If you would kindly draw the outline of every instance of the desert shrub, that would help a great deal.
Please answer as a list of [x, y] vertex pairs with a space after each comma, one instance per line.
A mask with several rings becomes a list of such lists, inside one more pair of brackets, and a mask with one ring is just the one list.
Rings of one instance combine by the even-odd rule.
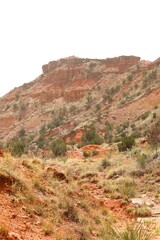
[[132, 81], [134, 77], [134, 75], [135, 74], [131, 73], [127, 76], [127, 80], [130, 81]]
[[112, 124], [108, 121], [105, 122], [106, 130], [110, 131], [108, 130], [112, 130]]
[[63, 139], [56, 139], [58, 140], [54, 140], [51, 144], [51, 149], [54, 155], [57, 156], [61, 156], [65, 155], [65, 154], [67, 150], [67, 146], [65, 142], [64, 143]]
[[140, 138], [142, 135], [140, 131], [136, 131], [132, 132], [131, 136], [135, 139], [138, 138]]
[[123, 169], [119, 168], [121, 169], [113, 170], [108, 174], [108, 179], [116, 179], [117, 178], [125, 175], [126, 171], [127, 170]]
[[96, 66], [97, 64], [97, 62], [95, 61], [91, 61], [87, 64], [89, 65], [87, 66], [91, 68]]
[[157, 70], [153, 70], [149, 73], [148, 77], [150, 80], [158, 78], [157, 77]]
[[145, 169], [146, 168], [148, 163], [149, 163], [148, 156], [145, 154], [141, 154], [143, 155], [138, 156], [137, 161], [138, 167], [141, 169]]
[[8, 146], [9, 144], [9, 148], [13, 154], [13, 155], [17, 156], [21, 156], [24, 152], [25, 150], [26, 144], [24, 140], [22, 141], [21, 139], [15, 138], [16, 139], [12, 139], [9, 143]]
[[84, 133], [82, 137], [82, 143], [83, 147], [85, 145], [91, 144], [95, 144], [99, 145], [103, 143], [103, 139], [98, 134], [93, 126], [90, 130], [88, 130], [85, 132]]
[[91, 95], [90, 96], [90, 92], [87, 97], [87, 102], [91, 104], [93, 101], [93, 99]]
[[79, 220], [79, 215], [77, 210], [73, 204], [69, 202], [66, 202], [64, 213], [63, 212], [64, 217], [65, 217], [69, 220], [73, 222], [77, 222], [78, 224]]
[[8, 103], [5, 108], [5, 110], [7, 110], [11, 107], [10, 106]]
[[127, 225], [125, 229], [121, 230], [120, 230], [115, 227], [106, 225], [106, 229], [103, 229], [102, 234], [102, 240], [149, 240], [153, 239], [153, 233], [152, 235], [151, 231], [147, 231], [150, 229], [145, 230], [145, 229], [142, 224], [136, 223], [138, 224], [131, 225]]
[[135, 138], [134, 140], [133, 136], [125, 136], [121, 138], [121, 143], [118, 144], [118, 148], [120, 152], [123, 151], [131, 150], [132, 148], [135, 144]]
[[118, 184], [118, 192], [123, 196], [121, 197], [125, 197], [130, 198], [135, 196], [135, 183], [133, 179], [127, 178], [123, 178], [125, 179], [121, 179]]
[[117, 143], [121, 141], [121, 136], [115, 136], [113, 140], [114, 143]]
[[142, 83], [142, 87], [145, 88], [148, 86], [149, 82], [148, 78], [146, 77], [144, 77]]
[[92, 156], [95, 156], [99, 154], [99, 151], [95, 149], [92, 151]]
[[136, 126], [133, 122], [131, 125], [132, 130], [133, 130], [137, 127]]
[[149, 116], [150, 112], [148, 111], [144, 113], [140, 116], [141, 119], [144, 120]]
[[19, 108], [21, 112], [25, 112], [26, 110], [26, 104], [24, 103], [20, 103], [19, 106]]
[[105, 132], [105, 136], [104, 137], [106, 142], [108, 143], [112, 143], [113, 135], [110, 133]]
[[75, 114], [77, 109], [75, 105], [71, 105], [69, 109], [69, 112]]
[[105, 169], [110, 166], [111, 166], [111, 164], [107, 159], [103, 159], [100, 164], [100, 169]]
[[86, 102], [85, 109], [87, 110], [91, 108], [91, 104], [88, 102], [87, 104]]
[[55, 118], [46, 126], [51, 129], [58, 127], [62, 124], [62, 120], [58, 118]]
[[18, 100], [20, 96], [20, 93], [18, 92], [16, 92], [15, 96], [16, 100]]
[[90, 156], [90, 153], [87, 151], [83, 151], [83, 156], [86, 158]]
[[15, 112], [18, 108], [17, 104], [15, 103], [14, 102], [13, 109]]
[[158, 116], [157, 115], [154, 111], [153, 115], [153, 119], [154, 119]]
[[137, 217], [147, 217], [151, 216], [151, 211], [145, 204], [141, 206], [132, 206], [127, 208], [127, 212], [132, 216]]
[[110, 95], [106, 95], [105, 99], [109, 102], [107, 103], [111, 103], [113, 99], [112, 98]]
[[156, 154], [157, 154], [158, 146], [160, 142], [160, 120], [158, 120], [156, 124], [153, 126], [152, 127], [149, 134], [148, 135], [148, 139], [147, 139], [149, 143], [152, 147], [152, 148], [156, 150]]
[[97, 111], [100, 110], [101, 107], [99, 103], [98, 105], [97, 103], [96, 108]]
[[118, 125], [116, 128], [117, 134], [120, 134], [123, 130], [122, 125]]
[[46, 141], [45, 137], [42, 135], [40, 135], [37, 141], [36, 142], [36, 143], [38, 147], [38, 148], [42, 148], [43, 149], [46, 145], [47, 142]]
[[25, 136], [25, 129], [23, 127], [19, 130], [18, 135], [18, 137], [21, 138]]
[[46, 125], [44, 123], [41, 127], [41, 128], [39, 132], [40, 135], [44, 135], [46, 132]]
[[122, 129], [124, 130], [129, 127], [129, 122], [128, 121], [126, 122], [122, 125]]

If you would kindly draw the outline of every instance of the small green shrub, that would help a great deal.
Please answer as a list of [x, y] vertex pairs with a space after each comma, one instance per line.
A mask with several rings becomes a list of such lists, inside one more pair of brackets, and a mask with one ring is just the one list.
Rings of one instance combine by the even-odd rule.
[[17, 104], [15, 102], [13, 106], [13, 111], [16, 111], [18, 108]]
[[60, 118], [55, 118], [48, 124], [48, 128], [53, 129], [60, 126], [63, 122]]
[[154, 119], [158, 116], [157, 115], [154, 111], [153, 115], [153, 119]]
[[149, 73], [148, 77], [150, 80], [158, 78], [157, 77], [157, 70], [153, 70]]
[[13, 154], [14, 155], [19, 157], [24, 153], [26, 145], [24, 140], [16, 138], [14, 139], [12, 139], [9, 143], [9, 148]]
[[100, 169], [105, 169], [110, 166], [111, 166], [111, 164], [108, 160], [104, 159], [103, 159], [100, 165]]
[[160, 120], [158, 120], [152, 127], [149, 134], [148, 135], [148, 140], [147, 138], [148, 143], [152, 146], [153, 149], [155, 149], [156, 153], [157, 156], [158, 147], [160, 143]]
[[132, 81], [134, 77], [134, 75], [135, 74], [131, 73], [127, 76], [127, 80], [130, 81]]
[[120, 152], [123, 151], [131, 150], [132, 148], [135, 144], [135, 138], [134, 140], [133, 136], [125, 136], [121, 138], [121, 143], [118, 144], [118, 148]]
[[133, 129], [137, 128], [136, 127], [136, 126], [133, 122], [131, 125], [132, 130]]
[[26, 133], [24, 128], [23, 127], [19, 130], [18, 135], [19, 139], [20, 138], [24, 137]]
[[40, 135], [37, 141], [36, 141], [38, 148], [42, 148], [42, 149], [46, 146], [47, 142], [44, 136], [45, 135]]
[[96, 110], [99, 111], [101, 107], [100, 104], [97, 104], [96, 106]]
[[46, 125], [44, 123], [41, 127], [40, 131], [39, 132], [40, 136], [44, 136], [46, 132]]
[[134, 139], [139, 138], [143, 135], [142, 134], [140, 131], [134, 131], [134, 133], [133, 131], [131, 135]]
[[93, 127], [89, 130], [85, 131], [82, 137], [82, 145], [85, 146], [83, 145], [94, 144], [101, 145], [103, 142], [103, 140], [100, 135], [99, 136], [95, 129], [95, 127]]
[[146, 168], [148, 163], [149, 163], [148, 156], [145, 154], [141, 154], [143, 155], [138, 156], [137, 161], [138, 167], [141, 169], [145, 169]]
[[67, 150], [67, 146], [65, 142], [61, 139], [58, 139], [54, 141], [51, 143], [51, 149], [54, 155], [57, 156], [61, 156], [65, 155]]
[[25, 103], [20, 103], [19, 105], [19, 109], [21, 112], [25, 112], [27, 107]]
[[149, 116], [150, 112], [148, 111], [144, 113], [140, 116], [142, 120], [148, 119], [146, 118]]
[[123, 197], [130, 198], [135, 196], [135, 183], [133, 179], [127, 178], [125, 178], [121, 180], [118, 184], [118, 191], [122, 196]]
[[83, 156], [86, 158], [90, 156], [90, 153], [87, 151], [83, 151]]
[[95, 156], [99, 154], [99, 151], [95, 149], [92, 151], [92, 156]]
[[120, 230], [115, 227], [106, 225], [106, 229], [103, 229], [102, 234], [102, 240], [149, 240], [153, 239], [153, 235], [151, 231], [145, 230], [142, 224], [136, 224], [132, 225], [127, 225], [125, 229], [124, 230]]
[[16, 102], [19, 98], [20, 97], [20, 93], [18, 92], [16, 92], [15, 96], [16, 100]]

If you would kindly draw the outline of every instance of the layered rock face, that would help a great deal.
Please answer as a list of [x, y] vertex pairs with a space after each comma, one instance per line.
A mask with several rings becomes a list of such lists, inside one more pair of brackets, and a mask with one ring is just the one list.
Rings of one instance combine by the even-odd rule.
[[62, 59], [56, 62], [57, 61], [50, 62], [49, 64], [42, 66], [43, 73], [45, 77], [44, 78], [45, 83], [50, 84], [50, 91], [52, 90], [52, 99], [56, 98], [63, 97], [68, 101], [75, 101], [85, 96], [86, 92], [97, 83], [100, 79], [103, 73], [123, 73], [129, 69], [132, 66], [139, 62], [141, 58], [132, 56], [128, 57], [122, 56], [123, 57], [111, 58], [103, 60], [91, 59], [81, 59], [73, 57], [65, 59]]
[[122, 56], [115, 58], [110, 58], [101, 60], [97, 59], [83, 59], [75, 57], [64, 58], [57, 61], [52, 61], [47, 64], [42, 66], [43, 73], [33, 81], [13, 90], [0, 99], [0, 115], [1, 139], [8, 139], [16, 135], [19, 129], [23, 127], [28, 131], [38, 130], [42, 123], [49, 121], [51, 118], [51, 112], [55, 109], [62, 107], [66, 104], [70, 104], [79, 101], [85, 97], [92, 88], [96, 88], [97, 84], [98, 84], [105, 80], [109, 87], [109, 80], [111, 77], [120, 76], [125, 73], [131, 68], [140, 62], [140, 58], [133, 56]]

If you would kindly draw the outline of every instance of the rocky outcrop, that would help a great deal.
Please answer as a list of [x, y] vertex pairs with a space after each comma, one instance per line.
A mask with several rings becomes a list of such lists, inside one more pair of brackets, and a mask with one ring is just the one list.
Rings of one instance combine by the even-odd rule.
[[119, 57], [113, 58], [109, 58], [104, 61], [105, 65], [107, 69], [115, 69], [115, 72], [119, 73], [123, 73], [128, 70], [128, 69], [134, 65], [135, 65], [140, 61], [140, 57], [130, 56], [121, 56]]
[[[134, 70], [138, 77], [136, 81], [142, 78], [144, 71], [150, 70], [150, 66], [154, 67], [159, 61], [154, 62], [154, 64], [147, 61], [140, 61], [140, 57], [130, 56], [119, 56], [121, 57], [102, 59], [85, 59], [74, 57], [65, 58], [57, 61], [52, 61], [42, 66], [43, 73], [33, 81], [14, 89], [10, 92], [0, 99], [0, 115], [1, 139], [8, 139], [14, 137], [23, 126], [27, 132], [37, 131], [38, 132], [42, 125], [52, 121], [52, 118], [56, 118], [59, 110], [60, 109], [67, 107], [68, 114], [70, 115], [70, 109], [71, 105], [77, 103], [77, 107], [80, 102], [83, 102], [83, 111], [90, 107], [89, 96], [90, 92], [95, 92], [91, 98], [95, 108], [97, 103], [101, 102], [106, 112], [115, 103], [108, 104], [109, 99], [103, 100], [103, 96], [107, 88], [112, 88], [119, 87], [120, 94], [115, 101], [120, 101], [124, 90], [125, 95], [127, 90], [123, 89], [123, 80], [126, 80], [127, 85], [127, 75]], [[80, 123], [84, 119], [79, 119], [76, 124], [74, 121], [68, 125], [67, 121], [71, 121], [69, 118], [57, 128], [49, 129], [46, 135], [47, 137], [63, 136], [67, 135], [69, 131], [76, 130], [74, 125]], [[125, 105], [125, 111], [121, 106], [120, 110], [116, 108], [113, 108], [112, 113], [107, 117], [104, 113], [103, 117], [110, 119], [114, 115], [118, 112], [129, 112], [128, 108]], [[117, 121], [122, 122], [118, 120], [122, 116], [122, 121], [124, 118], [123, 113], [121, 113]], [[86, 113], [86, 117], [90, 118], [90, 113]], [[133, 119], [128, 113], [127, 118]], [[73, 140], [80, 141], [80, 139], [76, 140], [76, 135]], [[78, 116], [78, 111], [74, 114]], [[76, 129], [82, 129], [81, 126]], [[128, 88], [131, 86], [127, 86], [126, 89]], [[136, 104], [135, 107], [137, 109]]]
[[[56, 98], [64, 97], [68, 101], [75, 101], [80, 99], [84, 97], [86, 93], [90, 89], [98, 82], [102, 73], [102, 69], [103, 69], [104, 73], [123, 73], [129, 69], [132, 66], [139, 62], [141, 58], [132, 56], [127, 57], [125, 56], [114, 58], [109, 58], [104, 60], [90, 59], [82, 59], [74, 57], [67, 58], [56, 61], [49, 62], [48, 64], [41, 66], [44, 74], [44, 79], [45, 84], [50, 84], [50, 93], [52, 91], [52, 96], [48, 96], [48, 100], [52, 100]], [[45, 95], [44, 91], [41, 91], [41, 95]], [[99, 66], [104, 66], [100, 70]], [[49, 91], [46, 91], [47, 96], [49, 92]], [[46, 102], [47, 98], [46, 96]]]

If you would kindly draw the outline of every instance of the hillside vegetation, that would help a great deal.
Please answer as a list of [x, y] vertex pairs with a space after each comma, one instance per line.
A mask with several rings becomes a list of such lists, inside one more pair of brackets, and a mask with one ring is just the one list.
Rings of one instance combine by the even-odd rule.
[[43, 73], [33, 81], [13, 90], [0, 99], [0, 125], [1, 129], [0, 140], [0, 210], [1, 214], [0, 223], [0, 239], [7, 240], [40, 240], [44, 239], [53, 240], [156, 240], [160, 239], [160, 131], [160, 59], [153, 62], [141, 61], [139, 57], [129, 56], [122, 56], [117, 58], [100, 60], [96, 59], [83, 59], [72, 57], [50, 62], [42, 67]]
[[159, 232], [159, 215], [160, 201], [159, 174], [160, 170], [159, 159], [150, 145], [137, 143], [132, 149], [125, 152], [120, 152], [115, 148], [106, 154], [99, 156], [80, 157], [80, 158], [61, 157], [49, 159], [45, 161], [35, 157], [30, 159], [26, 156], [21, 156], [21, 158], [14, 158], [7, 152], [0, 160], [0, 182], [1, 208], [0, 235], [7, 234], [1, 239], [15, 239], [11, 237], [16, 235], [21, 239], [97, 239], [101, 240], [116, 239], [126, 239], [125, 234], [131, 240], [130, 234], [134, 234], [136, 240], [143, 239], [155, 239]]
[[43, 66], [43, 74], [33, 81], [15, 89], [0, 99], [0, 113], [1, 141], [5, 149], [9, 144], [13, 150], [18, 144], [19, 139], [22, 139], [20, 148], [22, 153], [30, 153], [30, 155], [51, 157], [53, 152], [52, 150], [53, 142], [59, 138], [72, 146], [74, 145], [79, 147], [87, 143], [88, 139], [84, 139], [86, 132], [94, 128], [100, 137], [89, 142], [95, 144], [104, 142], [109, 144], [115, 142], [122, 135], [132, 135], [136, 138], [146, 136], [150, 130], [151, 126], [156, 122], [160, 114], [160, 109], [159, 105], [160, 101], [160, 63], [159, 59], [154, 62], [141, 61], [140, 58], [132, 56], [128, 57], [123, 56], [117, 58], [100, 60], [96, 59], [82, 59], [73, 57], [57, 60]]

